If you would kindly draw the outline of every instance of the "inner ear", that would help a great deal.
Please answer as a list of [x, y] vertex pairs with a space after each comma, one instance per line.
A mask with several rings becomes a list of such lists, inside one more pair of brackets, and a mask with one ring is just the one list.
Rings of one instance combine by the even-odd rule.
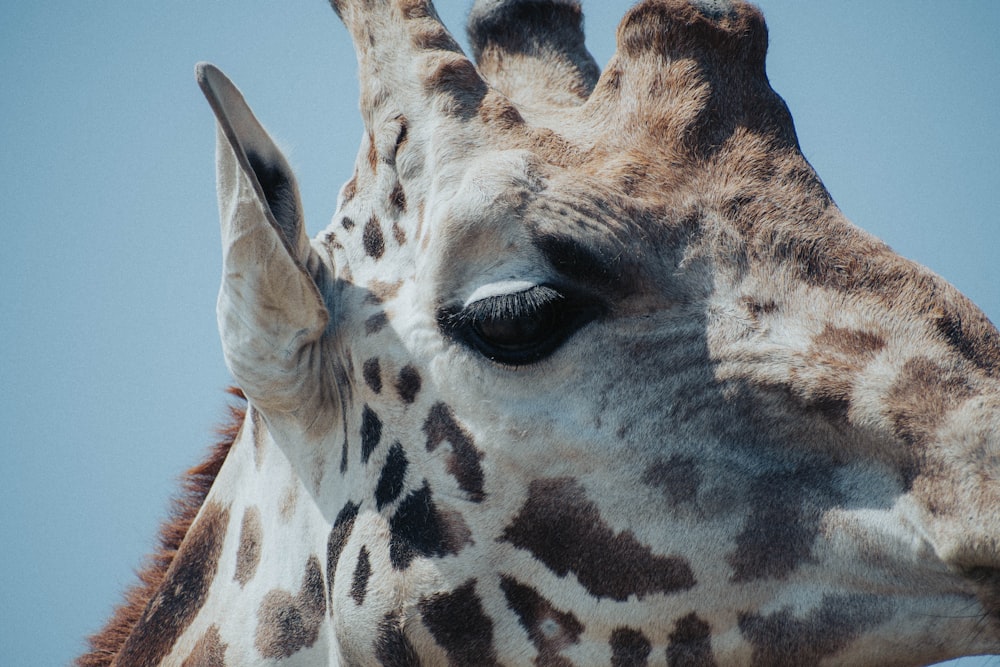
[[295, 247], [300, 216], [294, 185], [290, 176], [280, 163], [268, 162], [258, 151], [246, 150], [247, 160], [260, 186], [267, 204], [286, 242], [291, 247]]
[[[220, 70], [207, 63], [199, 63], [196, 68], [197, 79], [217, 119], [220, 133], [218, 137], [218, 157], [220, 168], [233, 160], [254, 190], [262, 210], [292, 257], [303, 261], [303, 252], [308, 243], [304, 233], [301, 205], [294, 176], [280, 150], [257, 120], [237, 88]], [[240, 180], [227, 169], [219, 170], [220, 202], [237, 193], [236, 187]]]

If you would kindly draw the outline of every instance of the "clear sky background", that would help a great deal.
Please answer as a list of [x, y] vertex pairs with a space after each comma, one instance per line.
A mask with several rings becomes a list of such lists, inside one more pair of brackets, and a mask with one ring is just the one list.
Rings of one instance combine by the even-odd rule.
[[[209, 59], [229, 73], [282, 146], [298, 174], [311, 235], [327, 226], [339, 186], [349, 178], [361, 134], [353, 53], [346, 32], [324, 0], [278, 2], [105, 0], [95, 3], [1, 2], [0, 9], [0, 531], [0, 662], [11, 665], [62, 665], [83, 648], [83, 637], [100, 626], [150, 547], [180, 473], [200, 459], [225, 411], [228, 378], [217, 337], [214, 309], [220, 266], [214, 175], [214, 120], [192, 77], [194, 62]], [[997, 321], [1000, 316], [1000, 2], [907, 0], [761, 1], [770, 29], [769, 79], [791, 108], [804, 151], [849, 219], [951, 280]], [[588, 43], [600, 64], [613, 53], [613, 30], [630, 1], [586, 0]], [[470, 0], [442, 0], [437, 7], [453, 32], [460, 33]]]

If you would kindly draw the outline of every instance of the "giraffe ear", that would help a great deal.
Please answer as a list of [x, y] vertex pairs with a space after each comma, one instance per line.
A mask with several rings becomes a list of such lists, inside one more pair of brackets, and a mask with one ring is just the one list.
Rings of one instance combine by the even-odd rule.
[[296, 181], [284, 157], [252, 113], [235, 85], [217, 68], [205, 63], [197, 65], [196, 77], [218, 120], [217, 163], [218, 194], [223, 248], [223, 278], [216, 310], [226, 361], [238, 384], [259, 407], [290, 411], [300, 405], [303, 391], [313, 391], [308, 385], [315, 376], [302, 365], [311, 363], [318, 355], [302, 354], [303, 349], [318, 342], [330, 319], [314, 276], [323, 268], [305, 233]]

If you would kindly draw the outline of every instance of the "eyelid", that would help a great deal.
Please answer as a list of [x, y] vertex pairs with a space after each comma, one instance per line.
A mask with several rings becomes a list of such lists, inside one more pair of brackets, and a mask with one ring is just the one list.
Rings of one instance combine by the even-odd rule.
[[536, 287], [540, 286], [541, 283], [523, 280], [512, 280], [500, 281], [483, 285], [476, 289], [466, 300], [462, 306], [463, 309], [478, 301], [498, 296], [505, 296], [528, 291]]
[[454, 324], [479, 322], [499, 318], [513, 318], [532, 315], [549, 305], [565, 299], [564, 295], [549, 286], [533, 284], [528, 289], [512, 292], [504, 292], [474, 300], [452, 315], [451, 319]]

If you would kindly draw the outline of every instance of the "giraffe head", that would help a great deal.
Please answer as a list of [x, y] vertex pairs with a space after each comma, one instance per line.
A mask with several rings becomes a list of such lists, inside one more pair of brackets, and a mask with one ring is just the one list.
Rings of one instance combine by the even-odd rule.
[[[469, 19], [476, 66], [460, 51], [426, 0], [333, 0], [357, 47], [366, 136], [330, 227], [312, 242], [305, 236], [295, 177], [234, 86], [211, 65], [197, 73], [219, 123], [218, 172], [225, 268], [218, 309], [226, 362], [250, 403], [248, 418], [198, 522], [232, 525], [197, 610], [168, 645], [219, 649], [243, 663], [299, 654], [362, 663], [423, 663], [667, 664], [922, 664], [956, 655], [1000, 650], [1000, 337], [981, 312], [945, 282], [846, 222], [799, 149], [790, 114], [765, 77], [766, 27], [754, 6], [722, 0], [646, 0], [627, 13], [617, 32], [618, 51], [601, 74], [583, 45], [579, 4], [572, 0], [478, 2]], [[277, 620], [286, 607], [311, 620], [293, 640]]]

